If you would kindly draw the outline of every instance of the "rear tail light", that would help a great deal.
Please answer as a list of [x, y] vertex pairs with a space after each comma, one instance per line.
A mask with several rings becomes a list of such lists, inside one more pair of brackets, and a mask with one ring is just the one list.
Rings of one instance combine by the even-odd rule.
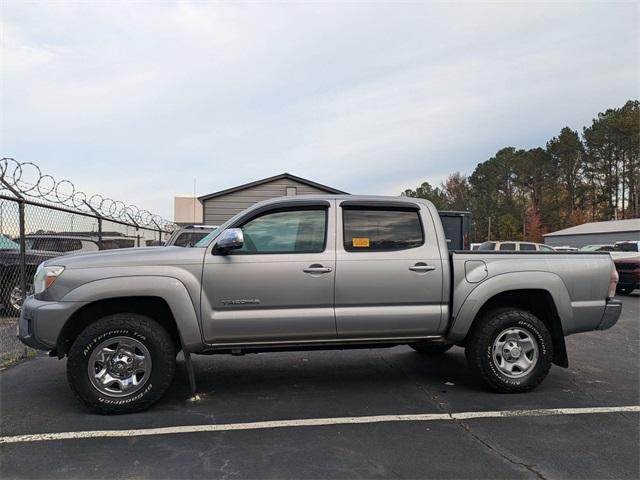
[[614, 298], [614, 297], [616, 293], [616, 287], [619, 280], [619, 276], [617, 271], [614, 267], [611, 272], [609, 284], [609, 286], [607, 298], [610, 299]]

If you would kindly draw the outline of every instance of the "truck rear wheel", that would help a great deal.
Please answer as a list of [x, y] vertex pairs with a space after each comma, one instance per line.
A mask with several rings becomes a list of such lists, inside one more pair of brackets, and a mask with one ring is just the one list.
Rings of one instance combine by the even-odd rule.
[[117, 414], [128, 413], [144, 410], [161, 398], [171, 383], [175, 372], [175, 345], [166, 330], [154, 320], [143, 315], [128, 313], [118, 313], [101, 318], [87, 327], [75, 340], [68, 354], [67, 369], [67, 379], [74, 393], [87, 408], [94, 412], [102, 414]]
[[534, 315], [529, 312], [514, 308], [501, 308], [487, 312], [469, 334], [465, 352], [470, 369], [480, 376], [492, 390], [504, 393], [518, 393], [530, 391], [542, 382], [547, 375], [551, 366], [553, 355], [552, 338], [546, 326]]

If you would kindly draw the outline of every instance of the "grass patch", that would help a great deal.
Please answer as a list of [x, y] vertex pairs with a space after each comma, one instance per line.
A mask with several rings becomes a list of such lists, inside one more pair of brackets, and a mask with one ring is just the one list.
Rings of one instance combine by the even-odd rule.
[[34, 357], [38, 354], [34, 349], [28, 348], [23, 349], [25, 350], [15, 352], [5, 353], [0, 355], [0, 370], [3, 370], [9, 367], [18, 363], [23, 360], [29, 359]]

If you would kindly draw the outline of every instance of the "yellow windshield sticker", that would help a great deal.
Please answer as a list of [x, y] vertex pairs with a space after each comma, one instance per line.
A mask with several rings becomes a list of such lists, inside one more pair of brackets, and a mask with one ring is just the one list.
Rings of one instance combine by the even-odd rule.
[[352, 240], [352, 246], [354, 247], [367, 248], [370, 246], [369, 242], [369, 238], [365, 237], [353, 237]]

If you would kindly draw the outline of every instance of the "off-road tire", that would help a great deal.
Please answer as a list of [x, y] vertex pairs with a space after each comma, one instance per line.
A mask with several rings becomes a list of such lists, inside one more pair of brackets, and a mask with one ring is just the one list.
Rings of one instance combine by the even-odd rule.
[[[514, 308], [501, 308], [488, 311], [479, 320], [472, 329], [467, 339], [465, 353], [470, 369], [483, 380], [490, 389], [502, 393], [521, 393], [530, 391], [539, 385], [546, 377], [550, 369], [553, 357], [553, 344], [551, 335], [543, 322], [530, 312]], [[493, 360], [492, 351], [494, 342], [501, 332], [511, 327], [523, 329], [532, 337], [538, 348], [538, 359], [536, 364], [526, 375], [519, 378], [511, 378], [501, 372]]]
[[[83, 330], [73, 343], [68, 353], [67, 368], [67, 376], [69, 384], [76, 397], [91, 411], [100, 414], [121, 414], [137, 412], [146, 409], [162, 397], [170, 385], [174, 377], [176, 360], [176, 349], [173, 341], [165, 329], [157, 322], [149, 317], [132, 313], [117, 313], [100, 318]], [[151, 373], [141, 388], [128, 396], [113, 398], [99, 391], [91, 382], [88, 372], [88, 363], [94, 349], [107, 339], [121, 336], [127, 336], [141, 342], [147, 349], [152, 361]]]
[[411, 344], [410, 347], [420, 354], [428, 356], [435, 356], [442, 355], [453, 347], [453, 344], [447, 344], [443, 345], [436, 344], [419, 343], [415, 344]]

